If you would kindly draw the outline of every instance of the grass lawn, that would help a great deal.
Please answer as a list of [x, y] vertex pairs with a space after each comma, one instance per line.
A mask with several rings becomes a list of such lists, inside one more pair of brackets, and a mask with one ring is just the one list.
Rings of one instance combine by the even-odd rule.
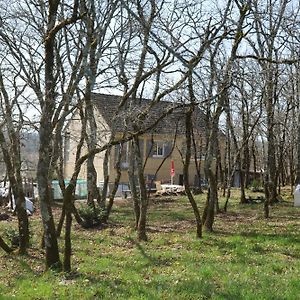
[[[73, 228], [73, 274], [56, 273], [51, 271], [44, 272], [43, 251], [38, 247], [41, 237], [40, 220], [38, 215], [31, 217], [32, 247], [28, 256], [7, 255], [0, 249], [0, 299], [158, 299], [300, 299], [300, 208], [294, 208], [291, 197], [286, 194], [284, 202], [277, 204], [271, 208], [271, 219], [264, 220], [262, 204], [238, 205], [238, 192], [235, 192], [229, 204], [228, 213], [216, 215], [215, 232], [211, 234], [205, 233], [202, 240], [196, 240], [194, 218], [186, 197], [175, 197], [171, 199], [154, 199], [150, 201], [148, 229], [149, 243], [140, 243], [135, 240], [136, 234], [132, 229], [133, 217], [130, 200], [123, 202], [116, 201], [109, 225], [106, 229], [85, 230], [75, 224]], [[8, 228], [17, 226], [16, 221], [14, 217], [11, 221], [0, 222], [1, 235]], [[196, 197], [202, 211], [205, 195], [201, 195]]]

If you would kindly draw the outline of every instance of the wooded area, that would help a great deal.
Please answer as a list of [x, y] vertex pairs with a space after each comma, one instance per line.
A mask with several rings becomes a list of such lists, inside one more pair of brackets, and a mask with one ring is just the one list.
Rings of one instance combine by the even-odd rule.
[[[296, 185], [300, 183], [300, 76], [299, 3], [291, 0], [226, 0], [222, 1], [156, 0], [116, 0], [100, 1], [90, 0], [8, 1], [0, 0], [1, 27], [0, 32], [1, 49], [0, 72], [0, 134], [1, 160], [5, 166], [5, 180], [10, 183], [11, 192], [15, 200], [18, 229], [18, 254], [27, 254], [30, 247], [30, 222], [26, 210], [23, 177], [27, 165], [22, 151], [24, 135], [37, 131], [39, 136], [39, 149], [37, 155], [36, 180], [38, 191], [38, 203], [43, 229], [43, 245], [46, 267], [71, 272], [72, 243], [73, 217], [80, 226], [88, 227], [86, 220], [76, 204], [74, 196], [77, 180], [82, 166], [86, 164], [88, 193], [85, 213], [92, 216], [92, 224], [100, 227], [109, 222], [120, 178], [122, 147], [129, 144], [130, 153], [128, 170], [135, 227], [138, 241], [148, 241], [148, 209], [150, 198], [146, 185], [144, 157], [141, 152], [139, 137], [156, 128], [161, 120], [179, 111], [184, 124], [185, 143], [181, 158], [184, 165], [183, 180], [186, 196], [186, 206], [190, 205], [194, 218], [196, 237], [202, 239], [203, 231], [214, 232], [215, 215], [230, 210], [232, 186], [235, 176], [239, 178], [241, 204], [253, 203], [248, 192], [250, 188], [263, 192], [259, 199], [264, 201], [261, 208], [266, 219], [272, 217], [272, 206], [283, 200], [282, 189], [287, 187], [291, 196]], [[97, 118], [93, 109], [93, 94], [99, 92], [118, 94], [120, 100], [112, 121], [125, 120], [122, 135], [112, 131], [108, 140], [99, 142], [97, 134]], [[76, 148], [76, 160], [69, 183], [64, 182], [65, 144], [65, 129], [75, 112], [81, 125]], [[58, 178], [63, 195], [63, 204], [59, 210], [60, 218], [54, 219], [51, 181]], [[109, 156], [113, 148], [119, 149], [115, 164], [119, 172], [107, 199], [107, 185], [110, 179], [107, 169]], [[95, 156], [103, 152], [105, 180], [102, 192], [97, 187], [97, 174], [94, 163]], [[198, 187], [192, 187], [189, 178], [189, 167], [195, 163], [200, 176], [207, 180], [208, 190], [203, 191], [200, 180]], [[194, 117], [196, 109], [204, 112], [204, 135], [201, 144], [196, 139], [196, 126]], [[173, 104], [153, 117], [155, 104], [167, 101]], [[7, 253], [14, 253], [0, 232], [0, 247]], [[195, 191], [205, 194], [205, 203], [201, 204], [195, 198]], [[143, 98], [149, 102], [145, 107], [141, 105]], [[200, 174], [200, 165], [204, 166], [204, 174]], [[175, 127], [172, 138], [176, 139], [177, 132]], [[64, 245], [60, 244], [62, 234], [64, 238]], [[133, 104], [141, 109], [133, 109]], [[150, 114], [152, 119], [145, 121]]]

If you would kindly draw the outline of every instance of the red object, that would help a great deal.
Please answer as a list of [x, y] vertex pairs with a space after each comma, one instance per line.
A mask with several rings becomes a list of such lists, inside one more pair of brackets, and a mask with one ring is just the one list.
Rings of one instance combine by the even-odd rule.
[[170, 170], [171, 177], [174, 177], [175, 175], [175, 169], [174, 160], [171, 160], [171, 172]]

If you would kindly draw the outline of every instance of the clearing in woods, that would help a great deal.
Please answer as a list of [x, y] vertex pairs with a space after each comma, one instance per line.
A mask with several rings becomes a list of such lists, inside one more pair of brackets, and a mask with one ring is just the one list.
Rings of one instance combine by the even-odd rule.
[[[41, 235], [41, 222], [38, 212], [31, 217], [32, 244], [28, 256], [7, 255], [1, 249], [0, 256], [0, 299], [152, 299], [300, 299], [300, 208], [294, 208], [292, 200], [287, 191], [283, 201], [271, 207], [271, 219], [264, 220], [262, 204], [239, 205], [237, 190], [230, 202], [227, 214], [221, 213], [216, 216], [215, 232], [211, 234], [205, 233], [202, 240], [196, 240], [193, 213], [185, 196], [169, 198], [154, 198], [150, 200], [148, 229], [149, 243], [138, 243], [132, 228], [133, 220], [132, 205], [129, 198], [125, 201], [116, 201], [108, 226], [102, 229], [96, 228], [87, 230], [73, 224], [73, 239], [72, 274], [44, 272], [43, 251], [40, 247]], [[1, 235], [7, 239], [4, 233], [17, 226], [16, 218], [12, 217], [9, 221], [0, 222]], [[205, 200], [205, 194], [196, 197], [201, 210]], [[60, 210], [55, 209], [56, 217]], [[221, 208], [224, 200], [220, 198]]]

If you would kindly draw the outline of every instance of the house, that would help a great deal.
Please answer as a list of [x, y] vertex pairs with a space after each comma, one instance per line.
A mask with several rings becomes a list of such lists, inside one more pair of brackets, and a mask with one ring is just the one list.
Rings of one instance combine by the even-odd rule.
[[[112, 95], [100, 94], [93, 94], [93, 100], [94, 112], [97, 123], [97, 142], [99, 147], [104, 144], [113, 136], [117, 138], [128, 135], [137, 128], [141, 128], [146, 131], [139, 138], [140, 147], [144, 164], [145, 164], [144, 173], [148, 183], [154, 180], [159, 180], [164, 183], [171, 180], [170, 170], [172, 160], [175, 168], [175, 175], [172, 181], [177, 184], [183, 184], [183, 169], [182, 156], [185, 151], [185, 131], [184, 108], [175, 108], [176, 103], [164, 101], [154, 104], [145, 99], [139, 100], [129, 100], [124, 107], [118, 111], [120, 103], [121, 97]], [[78, 142], [81, 125], [78, 114], [79, 113], [75, 113], [69, 122], [65, 132], [65, 161], [64, 170], [65, 178], [69, 179], [73, 172], [77, 142]], [[204, 155], [203, 151], [205, 144], [204, 114], [197, 108], [194, 114], [194, 133], [196, 144], [196, 160], [200, 166], [201, 177], [203, 175], [203, 163]], [[122, 149], [121, 170], [120, 189], [128, 188], [129, 144], [125, 143]], [[115, 145], [110, 152], [108, 167], [109, 180], [112, 184], [116, 176], [116, 153], [121, 145]], [[96, 155], [94, 163], [97, 173], [98, 186], [104, 181], [103, 168], [103, 164], [105, 153], [103, 152]], [[198, 185], [199, 179], [195, 162], [195, 152], [193, 152], [189, 176], [191, 185]], [[84, 164], [78, 177], [85, 180], [87, 176], [87, 170]], [[173, 108], [172, 113], [157, 121], [164, 113]], [[154, 128], [148, 129], [156, 121], [158, 122]], [[161, 168], [157, 171], [162, 162]]]

